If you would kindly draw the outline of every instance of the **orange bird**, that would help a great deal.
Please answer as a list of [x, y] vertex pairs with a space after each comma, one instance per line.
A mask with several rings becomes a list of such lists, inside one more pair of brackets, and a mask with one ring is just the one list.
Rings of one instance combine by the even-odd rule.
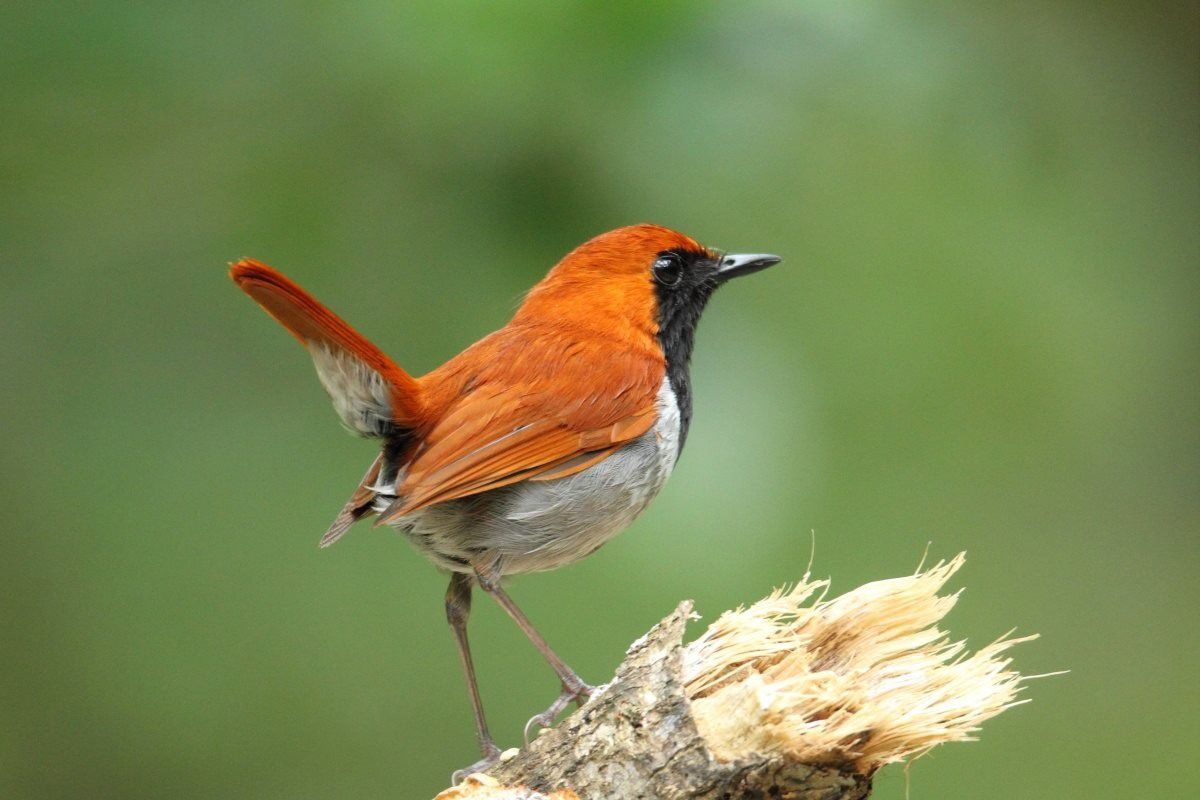
[[246, 259], [231, 266], [231, 279], [305, 346], [341, 420], [352, 432], [382, 440], [382, 449], [322, 539], [322, 548], [339, 539], [355, 521], [369, 516], [402, 532], [435, 565], [451, 574], [445, 607], [466, 676], [483, 760], [467, 769], [481, 769], [500, 756], [485, 720], [466, 633], [473, 584], [492, 596], [532, 642], [562, 682], [560, 697], [529, 722], [547, 727], [569, 702], [582, 702], [593, 692], [547, 644], [501, 586], [503, 576], [556, 568], [587, 556], [628, 526], [649, 504], [669, 476], [685, 441], [693, 409], [689, 367], [697, 322], [712, 293], [727, 280], [779, 263], [773, 254], [720, 254], [668, 228], [643, 223], [604, 233], [571, 251], [531, 290], [511, 321], [425, 376], [416, 379], [302, 288], [267, 265]]

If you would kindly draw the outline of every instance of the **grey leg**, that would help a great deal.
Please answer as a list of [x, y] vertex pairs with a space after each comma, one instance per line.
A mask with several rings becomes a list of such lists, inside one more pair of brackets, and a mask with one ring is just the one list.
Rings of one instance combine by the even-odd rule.
[[524, 613], [501, 587], [499, 577], [494, 568], [486, 570], [477, 565], [476, 572], [481, 588], [495, 599], [531, 642], [554, 671], [562, 683], [563, 690], [559, 697], [544, 711], [530, 719], [525, 728], [526, 742], [528, 742], [530, 728], [534, 726], [549, 727], [560, 712], [573, 700], [580, 705], [592, 695], [594, 688], [583, 681], [553, 650], [537, 631]]
[[445, 606], [447, 619], [454, 634], [460, 659], [465, 675], [473, 712], [478, 741], [483, 757], [480, 761], [455, 773], [452, 780], [456, 783], [462, 777], [491, 765], [499, 758], [500, 751], [493, 741], [487, 726], [466, 631], [470, 610], [473, 577], [469, 575], [454, 573], [451, 578], [445, 597]]

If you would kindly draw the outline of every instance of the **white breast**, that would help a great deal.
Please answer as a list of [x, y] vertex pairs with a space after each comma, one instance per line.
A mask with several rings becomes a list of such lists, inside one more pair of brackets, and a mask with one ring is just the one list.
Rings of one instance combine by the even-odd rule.
[[657, 396], [658, 419], [653, 429], [659, 443], [661, 467], [664, 472], [663, 481], [669, 476], [679, 455], [680, 449], [681, 417], [676, 397], [668, 379], [664, 377]]

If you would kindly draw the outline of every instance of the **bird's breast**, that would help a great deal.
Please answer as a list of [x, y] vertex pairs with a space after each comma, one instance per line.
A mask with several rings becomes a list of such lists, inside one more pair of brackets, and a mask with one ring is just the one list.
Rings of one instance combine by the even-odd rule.
[[470, 572], [470, 564], [485, 554], [499, 555], [503, 573], [510, 574], [553, 569], [583, 558], [628, 527], [649, 504], [670, 476], [679, 454], [681, 438], [681, 411], [669, 381], [665, 377], [657, 396], [655, 426], [602, 461], [576, 474], [550, 481], [527, 481], [434, 506], [395, 521], [413, 543], [438, 565], [454, 571]]

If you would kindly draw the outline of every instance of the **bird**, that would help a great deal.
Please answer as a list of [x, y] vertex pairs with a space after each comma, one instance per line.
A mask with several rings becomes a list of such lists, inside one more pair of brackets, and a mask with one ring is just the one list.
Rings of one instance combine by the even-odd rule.
[[465, 676], [481, 758], [461, 773], [487, 768], [501, 756], [487, 723], [466, 632], [474, 587], [493, 598], [537, 649], [562, 684], [558, 697], [525, 727], [548, 727], [571, 702], [582, 705], [594, 692], [547, 643], [502, 586], [509, 576], [558, 568], [588, 556], [630, 525], [667, 481], [686, 442], [694, 408], [690, 366], [698, 320], [715, 291], [728, 281], [780, 263], [780, 256], [762, 253], [731, 254], [706, 247], [682, 233], [656, 224], [637, 224], [605, 232], [571, 250], [527, 294], [510, 321], [427, 374], [416, 378], [283, 273], [248, 258], [230, 265], [231, 280], [305, 346], [338, 416], [349, 431], [381, 442], [380, 451], [319, 543], [324, 548], [341, 538], [357, 520], [369, 518], [398, 531], [449, 578], [444, 607]]

